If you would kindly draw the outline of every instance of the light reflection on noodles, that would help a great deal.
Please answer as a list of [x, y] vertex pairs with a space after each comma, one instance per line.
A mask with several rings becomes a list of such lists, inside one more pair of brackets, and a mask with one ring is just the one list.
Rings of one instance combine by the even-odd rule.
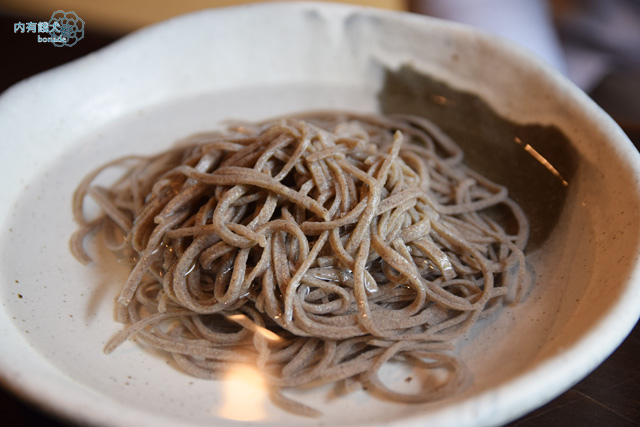
[[[152, 346], [169, 352], [184, 371], [201, 378], [222, 379], [230, 368], [255, 363], [264, 377], [274, 401], [292, 411], [311, 416], [319, 412], [285, 397], [281, 390], [334, 382], [346, 391], [364, 387], [378, 397], [407, 402], [424, 402], [449, 396], [463, 388], [470, 379], [464, 366], [453, 353], [456, 341], [480, 319], [520, 296], [525, 266], [523, 251], [528, 235], [528, 224], [520, 208], [507, 196], [507, 190], [462, 165], [463, 152], [430, 121], [412, 116], [384, 117], [337, 113], [320, 113], [259, 123], [233, 126], [226, 131], [195, 135], [169, 151], [150, 157], [132, 157], [116, 160], [86, 176], [75, 193], [74, 213], [80, 228], [72, 239], [72, 250], [81, 261], [91, 261], [82, 244], [86, 235], [100, 228], [107, 246], [133, 267], [118, 299], [119, 319], [129, 325], [104, 348], [107, 353], [132, 336]], [[389, 360], [447, 376], [443, 383], [409, 394], [392, 390], [379, 379], [378, 372]], [[91, 184], [104, 169], [125, 166], [127, 171], [109, 189]], [[83, 204], [88, 195], [102, 208], [100, 217], [85, 219]], [[491, 208], [501, 215], [488, 215]]]
[[242, 314], [231, 314], [226, 316], [226, 318], [235, 322], [247, 329], [260, 334], [269, 341], [277, 342], [283, 340], [280, 336], [266, 328], [262, 326], [256, 324], [248, 317]]
[[254, 366], [246, 365], [237, 365], [229, 368], [225, 374], [222, 385], [221, 406], [214, 412], [222, 417], [238, 421], [254, 421], [266, 418], [266, 408], [268, 401], [268, 388], [266, 382], [258, 370]]

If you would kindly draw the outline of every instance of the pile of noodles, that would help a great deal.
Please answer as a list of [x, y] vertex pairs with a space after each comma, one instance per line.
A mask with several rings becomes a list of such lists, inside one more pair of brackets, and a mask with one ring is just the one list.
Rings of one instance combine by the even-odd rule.
[[[453, 394], [466, 384], [469, 374], [453, 352], [455, 341], [483, 317], [519, 296], [525, 263], [523, 250], [528, 234], [527, 220], [505, 190], [462, 164], [463, 153], [445, 134], [425, 119], [410, 116], [386, 117], [325, 113], [229, 127], [228, 131], [194, 135], [169, 151], [150, 157], [126, 157], [107, 164], [84, 179], [74, 195], [74, 216], [80, 227], [70, 242], [75, 255], [84, 262], [91, 261], [83, 247], [84, 236], [100, 229], [103, 242], [122, 259], [132, 263], [131, 273], [117, 301], [119, 319], [129, 325], [106, 345], [107, 353], [131, 337], [170, 354], [184, 371], [197, 377], [220, 379], [233, 364], [257, 364], [276, 402], [295, 412], [314, 416], [315, 410], [285, 397], [281, 390], [336, 382], [350, 391], [361, 385], [378, 397], [405, 402], [425, 402]], [[381, 381], [378, 370], [389, 361], [411, 364], [417, 369], [439, 371], [439, 380], [412, 394], [392, 389]], [[125, 167], [125, 173], [108, 188], [91, 184], [104, 169]], [[95, 219], [85, 219], [85, 198], [90, 197], [102, 209]], [[500, 225], [495, 218], [508, 219]]]

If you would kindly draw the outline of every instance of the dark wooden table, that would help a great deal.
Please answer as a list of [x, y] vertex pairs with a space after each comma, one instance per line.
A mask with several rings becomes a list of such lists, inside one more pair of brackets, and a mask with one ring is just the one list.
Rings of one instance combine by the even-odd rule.
[[[569, 426], [573, 427], [592, 426], [640, 426], [640, 326], [636, 325], [634, 330], [612, 356], [590, 375], [565, 393], [543, 407], [507, 425], [509, 426], [528, 427]], [[70, 61], [112, 43], [119, 36], [97, 33], [87, 26], [84, 39], [74, 46], [57, 48], [47, 43], [38, 43], [35, 34], [17, 34], [13, 33], [14, 23], [38, 20], [22, 17], [0, 15], [0, 22], [2, 70], [0, 74], [0, 92], [22, 79]], [[15, 427], [56, 426], [69, 426], [64, 420], [60, 420], [20, 400], [0, 387], [0, 411], [3, 425]], [[618, 80], [614, 79], [611, 84], [603, 85], [592, 96], [615, 116], [618, 111], [627, 111], [615, 97]], [[619, 121], [636, 145], [640, 147], [640, 128], [637, 123], [625, 117]]]

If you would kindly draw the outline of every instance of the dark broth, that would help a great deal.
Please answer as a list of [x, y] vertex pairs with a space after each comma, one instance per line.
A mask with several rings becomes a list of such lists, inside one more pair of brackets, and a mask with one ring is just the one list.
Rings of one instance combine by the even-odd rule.
[[557, 223], [577, 167], [578, 158], [577, 153], [565, 135], [557, 127], [534, 124], [516, 124], [501, 117], [482, 100], [473, 94], [458, 91], [428, 76], [418, 73], [409, 67], [403, 67], [396, 71], [386, 70], [384, 85], [378, 97], [383, 114], [412, 114], [428, 118], [434, 122], [453, 139], [465, 151], [465, 164], [497, 183], [507, 187], [510, 195], [524, 210], [530, 222], [531, 234], [527, 250], [536, 249], [546, 240]]

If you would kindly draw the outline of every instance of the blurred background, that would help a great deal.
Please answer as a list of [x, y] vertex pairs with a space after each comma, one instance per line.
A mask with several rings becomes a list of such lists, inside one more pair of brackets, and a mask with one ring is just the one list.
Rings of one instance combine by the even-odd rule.
[[[353, 0], [345, 3], [423, 14], [464, 23], [509, 39], [538, 56], [565, 75], [588, 94], [617, 121], [636, 146], [640, 147], [640, 0], [377, 0], [373, 1]], [[207, 8], [228, 6], [257, 2], [224, 0], [107, 0], [103, 1], [69, 0], [0, 0], [0, 23], [2, 70], [0, 74], [0, 92], [23, 79], [90, 53], [140, 28], [182, 14]], [[590, 376], [547, 405], [510, 424], [510, 426], [640, 426], [640, 331], [638, 325], [618, 350]], [[38, 43], [36, 34], [16, 30], [16, 23], [48, 21], [56, 10], [73, 11], [85, 22], [85, 37], [72, 47], [56, 47], [49, 43]], [[62, 426], [66, 424], [26, 404], [0, 388], [0, 410], [7, 425], [14, 427], [33, 426]]]

